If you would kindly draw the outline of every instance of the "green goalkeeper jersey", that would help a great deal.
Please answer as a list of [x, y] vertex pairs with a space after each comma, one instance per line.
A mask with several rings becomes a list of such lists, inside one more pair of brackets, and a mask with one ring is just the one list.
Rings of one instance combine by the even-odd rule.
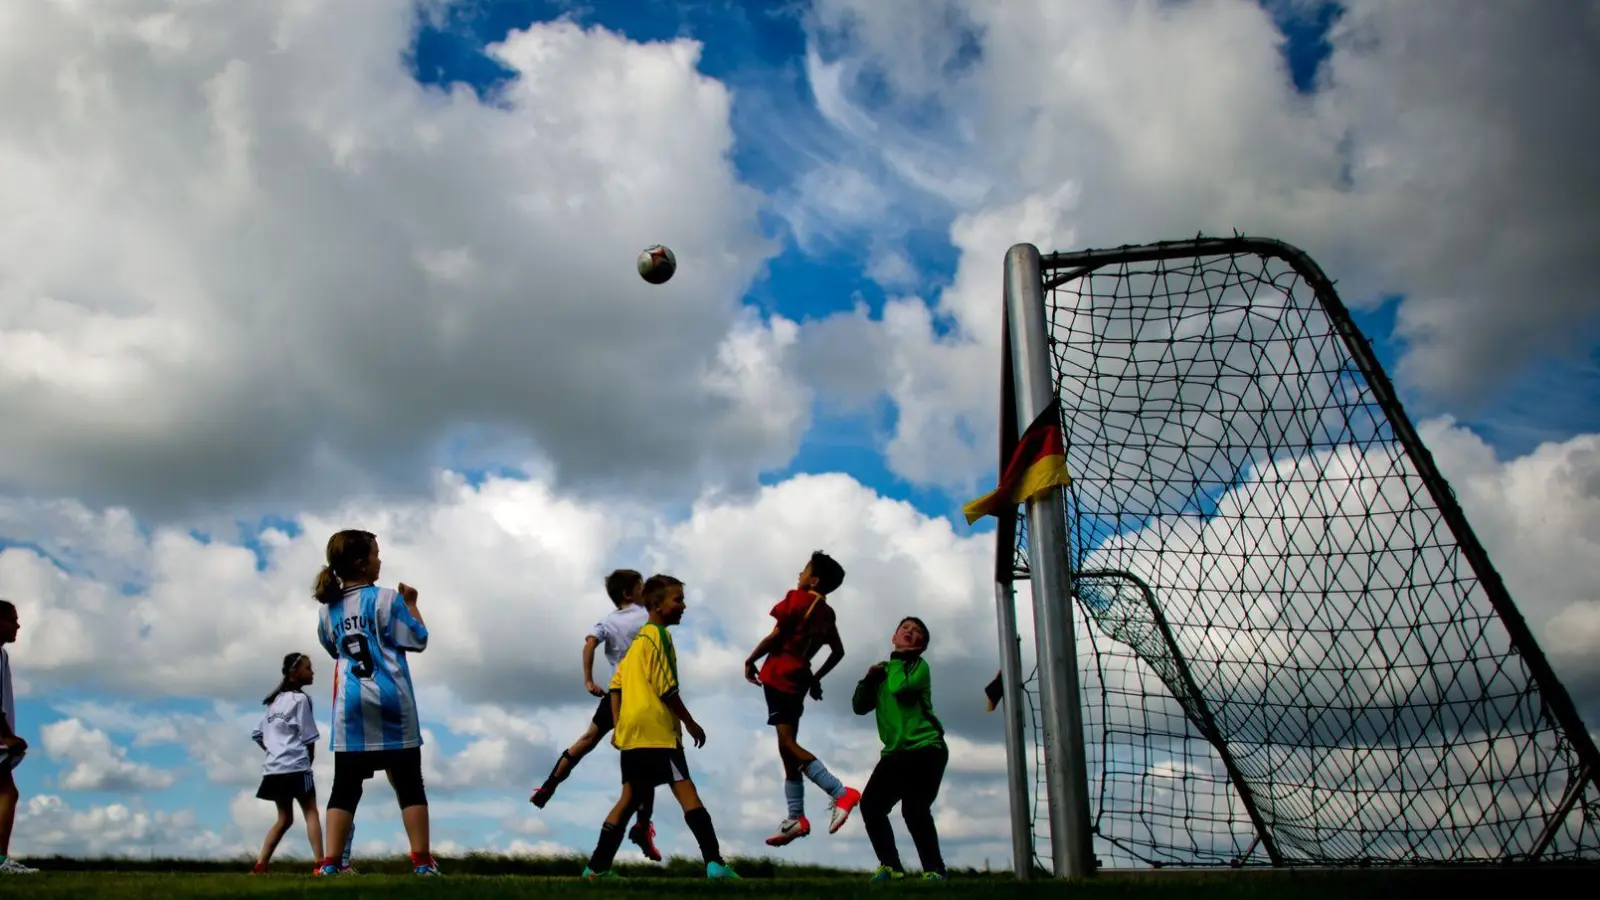
[[896, 653], [882, 663], [885, 673], [883, 679], [864, 677], [857, 685], [852, 697], [852, 709], [858, 716], [876, 710], [876, 721], [885, 756], [898, 752], [944, 746], [944, 730], [933, 709], [930, 668], [928, 663], [918, 654]]

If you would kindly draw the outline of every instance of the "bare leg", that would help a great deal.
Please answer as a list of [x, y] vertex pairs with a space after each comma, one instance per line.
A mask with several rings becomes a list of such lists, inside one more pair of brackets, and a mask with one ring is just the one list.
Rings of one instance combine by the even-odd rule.
[[325, 841], [325, 847], [342, 847], [350, 835], [353, 823], [353, 812], [346, 810], [330, 807], [324, 813], [325, 823], [324, 835]]
[[16, 810], [19, 798], [19, 793], [11, 772], [8, 770], [0, 773], [0, 856], [9, 855], [9, 843], [13, 830]]
[[293, 808], [291, 802], [287, 800], [279, 800], [277, 803], [278, 817], [267, 833], [258, 856], [257, 865], [263, 868], [269, 862], [283, 836], [293, 824]]
[[320, 864], [323, 858], [324, 847], [321, 821], [319, 812], [314, 796], [307, 796], [301, 800], [302, 813], [305, 819], [307, 835], [313, 854], [313, 860]]

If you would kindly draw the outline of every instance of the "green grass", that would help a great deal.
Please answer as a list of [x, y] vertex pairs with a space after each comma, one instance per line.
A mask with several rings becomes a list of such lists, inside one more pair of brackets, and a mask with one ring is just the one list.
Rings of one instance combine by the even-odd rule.
[[1594, 882], [1597, 869], [1480, 868], [1445, 870], [1178, 871], [1106, 872], [1079, 884], [1045, 881], [1018, 883], [1008, 873], [956, 872], [945, 884], [925, 884], [915, 877], [891, 886], [866, 885], [866, 874], [781, 864], [766, 860], [732, 860], [743, 881], [708, 883], [697, 861], [678, 859], [666, 865], [622, 867], [627, 879], [597, 884], [580, 882], [574, 875], [584, 867], [582, 858], [525, 860], [483, 856], [440, 860], [445, 878], [419, 878], [407, 873], [405, 860], [367, 861], [358, 876], [324, 879], [302, 874], [308, 863], [288, 863], [269, 876], [247, 876], [248, 863], [230, 862], [97, 860], [35, 860], [30, 863], [45, 871], [14, 884], [1, 880], [0, 895], [34, 898], [90, 897], [96, 900], [138, 900], [145, 897], [188, 898], [386, 898], [435, 897], [468, 898], [628, 897], [721, 895], [769, 898], [823, 897], [832, 900], [900, 894], [954, 898], [1047, 896], [1087, 900], [1203, 898], [1254, 900], [1310, 900], [1489, 896], [1493, 893], [1538, 896], [1570, 895], [1577, 885]]

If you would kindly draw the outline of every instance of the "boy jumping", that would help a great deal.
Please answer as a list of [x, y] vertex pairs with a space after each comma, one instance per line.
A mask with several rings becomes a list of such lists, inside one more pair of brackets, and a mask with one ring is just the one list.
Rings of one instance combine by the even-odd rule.
[[586, 880], [617, 877], [610, 869], [622, 839], [622, 828], [642, 798], [649, 796], [657, 785], [667, 784], [684, 811], [684, 817], [701, 850], [708, 878], [738, 878], [724, 863], [710, 815], [705, 808], [690, 777], [682, 742], [682, 731], [687, 730], [698, 748], [705, 744], [705, 732], [688, 711], [680, 695], [674, 642], [666, 629], [680, 622], [685, 609], [682, 582], [670, 576], [653, 574], [645, 583], [643, 594], [649, 617], [614, 673], [609, 690], [616, 725], [613, 743], [619, 748], [623, 784], [620, 797], [603, 824], [593, 855], [581, 876]]
[[0, 600], [0, 875], [20, 875], [35, 874], [38, 870], [24, 865], [9, 856], [9, 843], [14, 824], [19, 795], [12, 772], [24, 757], [28, 744], [15, 733], [14, 695], [8, 654], [4, 645], [15, 641], [19, 628], [19, 621], [16, 607], [10, 601]]
[[[615, 725], [611, 701], [607, 692], [600, 689], [593, 678], [595, 649], [603, 643], [606, 658], [615, 672], [650, 614], [643, 604], [643, 578], [638, 571], [617, 569], [605, 578], [605, 589], [615, 609], [597, 623], [586, 637], [582, 652], [582, 667], [585, 689], [600, 700], [587, 729], [568, 749], [564, 750], [546, 780], [530, 797], [530, 802], [542, 810], [579, 763]], [[653, 811], [653, 789], [643, 793], [637, 813], [637, 821], [627, 835], [650, 860], [659, 861], [663, 858], [653, 842], [655, 831], [651, 819]]]
[[[804, 813], [803, 775], [830, 796], [830, 834], [839, 831], [862, 796], [856, 789], [844, 786], [819, 759], [797, 743], [797, 732], [806, 694], [819, 701], [822, 697], [820, 682], [843, 658], [844, 648], [837, 627], [835, 614], [825, 598], [841, 586], [845, 573], [837, 561], [817, 550], [799, 575], [797, 587], [769, 612], [777, 622], [771, 632], [759, 642], [745, 662], [745, 679], [763, 688], [768, 709], [768, 724], [775, 727], [785, 775], [784, 791], [789, 814], [766, 844], [779, 847], [810, 834], [810, 825]], [[831, 653], [814, 675], [811, 670], [811, 659], [825, 644]], [[757, 660], [766, 659], [757, 672]]]

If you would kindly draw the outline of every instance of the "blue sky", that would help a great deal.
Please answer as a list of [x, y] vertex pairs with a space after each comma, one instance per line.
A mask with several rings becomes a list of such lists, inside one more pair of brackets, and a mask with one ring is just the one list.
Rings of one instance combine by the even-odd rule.
[[[796, 135], [827, 128], [806, 80], [807, 33], [800, 4], [636, 0], [587, 4], [479, 1], [459, 4], [438, 27], [425, 28], [417, 37], [409, 63], [416, 80], [431, 85], [467, 84], [489, 101], [509, 74], [482, 51], [514, 29], [564, 16], [644, 41], [692, 37], [703, 44], [699, 71], [732, 89], [733, 162], [741, 181], [771, 196], [791, 190], [800, 172]], [[1588, 353], [1536, 355], [1533, 363], [1471, 405], [1454, 407], [1432, 398], [1405, 396], [1414, 419], [1449, 412], [1484, 438], [1502, 458], [1521, 456], [1541, 444], [1600, 430], [1600, 357], [1590, 340]], [[780, 246], [742, 300], [757, 311], [805, 323], [864, 305], [876, 317], [889, 297], [868, 273], [870, 233], [847, 229], [802, 246], [779, 216], [766, 215], [762, 224]], [[906, 501], [926, 516], [949, 520], [958, 536], [990, 530], [988, 521], [970, 529], [961, 518], [960, 505], [971, 498], [897, 476], [882, 452], [896, 425], [896, 406], [882, 396], [865, 411], [819, 406], [792, 460], [761, 475], [762, 484], [777, 485], [803, 473], [846, 473], [882, 497]], [[126, 760], [182, 773], [173, 787], [137, 792], [133, 805], [152, 810], [194, 809], [204, 824], [228, 821], [230, 793], [206, 788], [189, 748], [180, 743], [125, 747]], [[38, 726], [97, 703], [142, 716], [208, 717], [218, 712], [212, 701], [128, 695], [108, 701], [106, 692], [86, 687], [24, 697], [18, 704], [23, 734], [40, 747]], [[950, 217], [935, 206], [919, 209], [894, 227], [917, 272], [913, 292], [931, 300], [957, 276], [958, 251], [950, 236]], [[1282, 51], [1296, 89], [1310, 93], [1329, 50], [1325, 37], [1338, 7], [1263, 0], [1284, 32]], [[524, 791], [466, 790], [453, 801], [506, 804], [506, 815], [449, 816], [447, 807], [433, 825], [435, 839], [473, 846], [516, 838], [499, 820], [527, 815]], [[1356, 320], [1392, 373], [1407, 348], [1395, 334], [1398, 295], [1380, 307], [1356, 309]], [[274, 513], [241, 520], [238, 534], [218, 534], [220, 540], [242, 540], [264, 570], [269, 550], [261, 533], [275, 527], [298, 537], [301, 526], [292, 518]], [[71, 762], [50, 759], [37, 748], [18, 778], [25, 796], [58, 791]], [[592, 827], [560, 825], [530, 840], [552, 839], [585, 848]], [[127, 791], [75, 792], [74, 804], [130, 803]], [[136, 730], [103, 714], [96, 726], [125, 745]], [[440, 753], [457, 754], [469, 744], [469, 737], [445, 732], [436, 737]], [[44, 538], [0, 533], [0, 547], [45, 548]], [[475, 483], [515, 469], [475, 461], [468, 473]], [[1194, 228], [1146, 235], [1151, 240], [1191, 237]], [[1000, 258], [994, 258], [995, 316], [999, 315]], [[373, 803], [389, 803], [385, 790], [372, 790]], [[284, 846], [298, 846], [300, 837], [292, 833]], [[68, 558], [61, 569], [83, 570]], [[462, 428], [459, 446], [472, 447]]]

